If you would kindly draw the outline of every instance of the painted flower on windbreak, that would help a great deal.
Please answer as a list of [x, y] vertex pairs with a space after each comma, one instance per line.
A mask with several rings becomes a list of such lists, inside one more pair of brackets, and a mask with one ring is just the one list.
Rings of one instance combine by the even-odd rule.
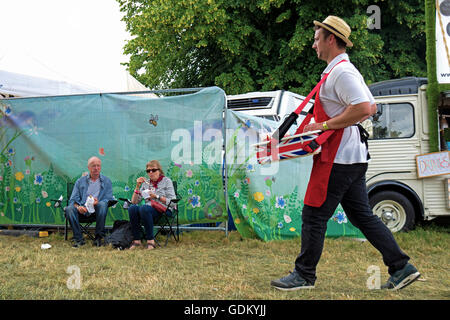
[[202, 206], [201, 205], [200, 200], [200, 196], [195, 195], [190, 198], [189, 197], [189, 202], [190, 202], [193, 208], [198, 207]]
[[250, 184], [250, 178], [246, 177], [243, 181], [243, 183], [247, 185]]
[[35, 202], [39, 204], [41, 201], [41, 200], [38, 196], [35, 200]]
[[14, 148], [8, 148], [7, 151], [8, 155], [10, 155], [11, 156], [15, 154], [15, 152]]
[[246, 170], [250, 172], [254, 172], [255, 170], [254, 166], [253, 164], [249, 164], [246, 166]]
[[289, 230], [289, 231], [294, 232], [297, 230], [293, 227], [292, 226]]
[[333, 217], [333, 220], [339, 223], [339, 224], [346, 223], [347, 223], [347, 218], [344, 212], [340, 211]]
[[239, 193], [237, 190], [234, 194], [235, 199], [236, 198], [239, 198]]
[[6, 186], [5, 189], [5, 191], [8, 191], [6, 192], [10, 191], [10, 187], [8, 186]]
[[243, 132], [246, 132], [251, 126], [251, 121], [249, 120], [245, 120], [244, 123], [245, 124], [241, 127]]
[[46, 191], [42, 190], [41, 193], [43, 197], [43, 198], [47, 198], [48, 197], [48, 193]]
[[26, 165], [29, 166], [31, 165], [31, 161], [34, 159], [29, 156], [26, 156], [24, 159]]
[[193, 190], [192, 189], [188, 189], [188, 194], [192, 194], [193, 192]]
[[255, 192], [253, 195], [254, 200], [257, 200], [255, 201], [260, 202], [264, 200], [264, 195], [260, 192]]
[[258, 214], [260, 212], [259, 208], [253, 208], [252, 212], [253, 210], [253, 213]]
[[284, 209], [286, 204], [286, 202], [283, 197], [284, 196], [278, 196], [280, 197], [276, 197], [276, 201], [275, 206], [277, 208]]
[[0, 182], [3, 181], [3, 176], [0, 175]]
[[245, 204], [243, 204], [242, 207], [245, 211], [247, 209], [247, 205]]
[[126, 192], [130, 191], [130, 187], [129, 186], [125, 186], [124, 189], [125, 193]]
[[20, 192], [21, 191], [21, 187], [17, 186], [16, 185], [15, 190], [16, 192]]
[[15, 196], [13, 199], [14, 204], [15, 203], [19, 202], [18, 201], [18, 200]]
[[43, 176], [40, 174], [36, 174], [35, 177], [34, 184], [37, 185], [42, 185], [43, 180]]
[[197, 179], [194, 184], [195, 186], [199, 186], [199, 182]]
[[193, 175], [193, 173], [191, 169], [190, 169], [186, 171], [186, 177], [191, 178]]
[[49, 207], [51, 206], [51, 202], [46, 202], [46, 206]]
[[28, 169], [26, 169], [25, 172], [26, 175], [29, 175], [30, 174], [30, 170]]
[[280, 221], [277, 225], [277, 227], [281, 229], [282, 227], [283, 229], [283, 223], [281, 222]]
[[269, 187], [271, 187], [272, 183], [272, 181], [270, 177], [266, 177], [264, 178], [265, 184]]
[[31, 124], [31, 128], [28, 131], [28, 135], [30, 136], [35, 135], [39, 135], [39, 131], [43, 131], [41, 130], [44, 128], [40, 127], [35, 126], [37, 125]]
[[21, 172], [16, 172], [15, 175], [15, 179], [18, 181], [20, 181], [24, 179], [24, 174]]
[[11, 167], [12, 166], [12, 162], [13, 161], [10, 160], [6, 161], [5, 166], [7, 167]]
[[284, 215], [283, 217], [285, 222], [288, 223], [292, 222], [292, 220], [290, 216], [288, 215]]
[[12, 113], [12, 109], [8, 106], [7, 105], [5, 111], [4, 109], [4, 113], [6, 116], [10, 116]]

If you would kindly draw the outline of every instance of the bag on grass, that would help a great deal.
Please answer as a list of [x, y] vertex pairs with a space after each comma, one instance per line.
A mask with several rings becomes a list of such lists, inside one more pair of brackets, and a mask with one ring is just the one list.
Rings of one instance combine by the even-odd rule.
[[111, 234], [106, 237], [105, 240], [106, 244], [111, 244], [115, 248], [122, 250], [129, 248], [133, 240], [133, 237], [131, 227], [131, 223], [126, 220], [116, 220], [114, 222]]

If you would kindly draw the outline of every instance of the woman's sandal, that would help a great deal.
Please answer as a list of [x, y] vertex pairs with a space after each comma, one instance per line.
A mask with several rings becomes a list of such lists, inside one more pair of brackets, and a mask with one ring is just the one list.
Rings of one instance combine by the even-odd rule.
[[152, 250], [156, 248], [156, 244], [151, 243], [147, 243], [147, 248], [146, 246], [147, 250]]

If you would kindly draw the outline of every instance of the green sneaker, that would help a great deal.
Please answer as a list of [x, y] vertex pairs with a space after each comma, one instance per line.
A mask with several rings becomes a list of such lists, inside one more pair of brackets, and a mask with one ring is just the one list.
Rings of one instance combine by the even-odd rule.
[[407, 286], [419, 278], [420, 274], [416, 268], [412, 264], [407, 263], [403, 269], [397, 271], [388, 279], [387, 283], [381, 286], [381, 289], [399, 290]]
[[299, 275], [296, 270], [295, 270], [285, 277], [279, 278], [281, 279], [273, 280], [271, 282], [271, 286], [275, 287], [277, 289], [285, 291], [293, 291], [301, 289], [310, 289], [314, 288], [314, 285], [308, 282]]

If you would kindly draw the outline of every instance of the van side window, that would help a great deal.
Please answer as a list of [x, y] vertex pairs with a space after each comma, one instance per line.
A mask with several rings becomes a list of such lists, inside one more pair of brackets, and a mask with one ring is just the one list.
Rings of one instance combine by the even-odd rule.
[[415, 131], [414, 122], [414, 113], [413, 106], [408, 103], [393, 103], [391, 104], [377, 104], [377, 113], [373, 115], [370, 119], [372, 122], [372, 129], [373, 131], [370, 139], [384, 139], [407, 138], [412, 137]]

